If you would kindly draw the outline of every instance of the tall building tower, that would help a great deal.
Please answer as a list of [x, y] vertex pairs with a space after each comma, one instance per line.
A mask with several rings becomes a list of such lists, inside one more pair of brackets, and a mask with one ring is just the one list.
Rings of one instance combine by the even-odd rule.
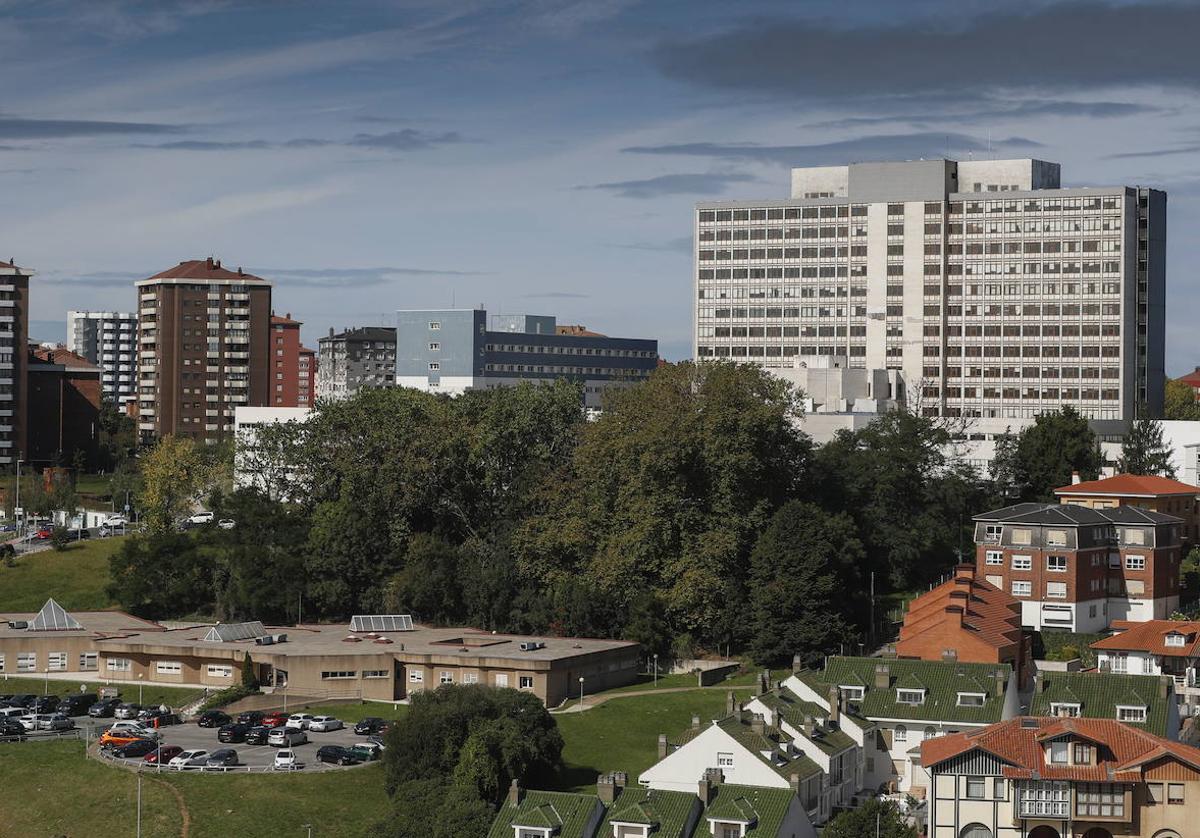
[[360, 327], [337, 333], [331, 328], [328, 336], [318, 340], [318, 362], [316, 372], [316, 393], [318, 398], [333, 399], [347, 399], [361, 388], [379, 388], [396, 386], [396, 346], [397, 330], [393, 327]]
[[301, 345], [299, 349], [298, 366], [297, 407], [312, 407], [316, 401], [318, 364], [316, 351], [312, 349]]
[[0, 261], [0, 465], [11, 466], [27, 455], [26, 419], [29, 299], [29, 280], [32, 272], [9, 262]]
[[1007, 427], [1018, 428], [1040, 413], [1071, 404], [1102, 434], [1119, 434], [1135, 415], [1161, 416], [1164, 382], [1166, 193], [1132, 186], [1061, 188], [1059, 164], [1025, 159], [993, 161], [920, 160], [792, 170], [790, 200], [703, 202], [695, 207], [695, 354], [698, 359], [729, 358], [786, 370], [816, 355], [842, 357], [850, 367], [897, 369], [903, 378], [909, 403], [918, 402], [925, 415], [970, 418], [974, 434], [990, 440]]
[[139, 324], [139, 431], [146, 440], [173, 434], [211, 443], [232, 432], [236, 406], [270, 406], [271, 381], [270, 352], [271, 284], [260, 277], [222, 267], [219, 260], [190, 260], [137, 283]]
[[299, 407], [299, 396], [301, 351], [300, 330], [303, 323], [292, 319], [289, 313], [282, 317], [271, 315], [271, 366], [270, 405], [276, 407]]
[[117, 406], [123, 410], [127, 402], [136, 399], [137, 332], [138, 316], [135, 312], [95, 311], [69, 311], [67, 317], [67, 348], [102, 369], [101, 394], [104, 400]]

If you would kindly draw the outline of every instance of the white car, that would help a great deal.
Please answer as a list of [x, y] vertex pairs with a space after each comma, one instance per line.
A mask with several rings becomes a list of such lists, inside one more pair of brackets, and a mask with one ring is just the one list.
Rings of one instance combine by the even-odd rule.
[[26, 708], [22, 707], [0, 707], [0, 719], [13, 718], [18, 718], [27, 714]]
[[236, 522], [232, 519], [222, 519], [218, 521], [218, 527], [223, 530], [231, 530], [235, 528]]
[[170, 760], [168, 767], [178, 770], [183, 770], [189, 768], [198, 767], [202, 768], [205, 764], [209, 755], [209, 751], [202, 749], [186, 750]]
[[159, 730], [145, 726], [141, 721], [117, 721], [108, 729], [114, 733], [118, 733], [125, 732], [143, 738], [148, 738], [157, 740], [161, 735]]
[[188, 518], [188, 522], [196, 525], [212, 523], [215, 516], [211, 511], [206, 511], [193, 514]]
[[300, 713], [292, 714], [286, 721], [285, 726], [291, 729], [304, 730], [308, 730], [310, 723], [316, 718], [311, 714]]
[[309, 741], [307, 735], [303, 730], [285, 727], [273, 729], [268, 736], [268, 745], [279, 747], [291, 747], [296, 745], [305, 744]]
[[19, 717], [17, 720], [26, 731], [34, 731], [38, 729], [41, 721], [45, 719], [49, 719], [49, 714], [27, 714]]
[[38, 730], [45, 730], [49, 731], [60, 730], [69, 730], [74, 728], [74, 722], [68, 717], [60, 713], [42, 714], [38, 716]]
[[295, 752], [288, 747], [277, 752], [275, 756], [273, 766], [275, 770], [295, 770], [301, 768], [303, 764], [299, 760]]
[[314, 716], [309, 722], [307, 729], [313, 732], [328, 732], [345, 728], [343, 722], [334, 716]]
[[110, 515], [101, 523], [101, 527], [106, 527], [110, 529], [121, 527], [126, 527], [128, 524], [128, 519], [122, 514]]

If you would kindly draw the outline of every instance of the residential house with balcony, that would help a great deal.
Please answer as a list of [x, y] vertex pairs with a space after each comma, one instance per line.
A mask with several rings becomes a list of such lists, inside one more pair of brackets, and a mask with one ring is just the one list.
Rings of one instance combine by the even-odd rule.
[[957, 566], [949, 580], [910, 601], [895, 649], [897, 657], [982, 663], [1005, 663], [1015, 671], [1019, 688], [1025, 689], [1033, 671], [1030, 639], [1022, 628], [1020, 602], [1008, 593], [983, 579], [975, 565], [965, 562]]
[[1196, 813], [1200, 808], [1200, 751], [1111, 719], [1019, 717], [978, 730], [941, 737], [922, 743], [921, 760], [932, 778], [928, 834], [930, 838], [1187, 838], [1196, 834]]
[[1034, 629], [1061, 629], [1077, 632], [1099, 632], [1114, 621], [1163, 619], [1179, 606], [1181, 549], [1180, 518], [1134, 506], [1094, 509], [1072, 504], [1022, 503], [975, 516], [976, 566], [987, 582], [1005, 591], [1021, 602], [1023, 626]]
[[1179, 740], [1180, 720], [1173, 683], [1169, 678], [1101, 672], [1065, 672], [1043, 671], [1038, 674], [1026, 709], [1028, 715], [1116, 720], [1152, 734], [1173, 740]]
[[1126, 505], [1178, 517], [1183, 523], [1181, 527], [1181, 540], [1187, 545], [1195, 544], [1200, 536], [1200, 487], [1157, 475], [1118, 474], [1111, 477], [1092, 481], [1078, 482], [1056, 489], [1055, 494], [1063, 504], [1072, 504], [1094, 509], [1114, 509]]
[[1019, 688], [1009, 665], [839, 656], [827, 659], [824, 671], [802, 670], [782, 682], [801, 699], [830, 709], [836, 701], [844, 703], [838, 719], [863, 719], [867, 725], [841, 723], [840, 727], [863, 748], [864, 775], [863, 786], [869, 789], [885, 784], [920, 797], [929, 782], [919, 760], [920, 745], [924, 740], [954, 732], [974, 730], [1017, 715], [1019, 708]]
[[684, 791], [695, 787], [696, 779], [710, 769], [718, 770], [725, 781], [741, 786], [791, 791], [801, 801], [809, 823], [823, 823], [832, 814], [823, 769], [793, 738], [776, 726], [767, 723], [763, 715], [727, 705], [728, 714], [721, 719], [702, 723], [699, 717], [693, 717], [691, 727], [670, 740], [665, 734], [659, 737], [659, 760], [639, 776], [639, 784], [643, 787], [665, 791]]
[[623, 771], [599, 776], [595, 795], [525, 790], [514, 780], [506, 800], [501, 805], [486, 838], [815, 838], [816, 834], [804, 814], [798, 799], [791, 791], [726, 784], [719, 769], [707, 770], [688, 791], [669, 791], [628, 786]]
[[1163, 676], [1169, 676], [1173, 681], [1176, 694], [1180, 702], [1191, 707], [1200, 704], [1200, 621], [1155, 620], [1141, 623], [1119, 621], [1112, 626], [1118, 633], [1090, 644], [1096, 652], [1098, 666], [1108, 672]]

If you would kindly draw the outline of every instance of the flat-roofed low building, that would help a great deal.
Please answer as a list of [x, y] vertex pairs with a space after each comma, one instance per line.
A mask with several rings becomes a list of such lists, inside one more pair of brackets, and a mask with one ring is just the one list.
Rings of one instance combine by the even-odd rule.
[[245, 655], [249, 653], [261, 684], [287, 689], [290, 694], [395, 701], [444, 684], [483, 684], [531, 692], [551, 707], [580, 692], [580, 678], [587, 693], [631, 683], [636, 677], [641, 646], [628, 641], [498, 634], [469, 628], [441, 628], [416, 625], [400, 616], [382, 615], [373, 620], [358, 618], [351, 624], [310, 624], [288, 627], [266, 627], [259, 623], [236, 624], [242, 632], [227, 625], [212, 634], [208, 625], [167, 631], [137, 632], [96, 641], [103, 667], [125, 679], [224, 687], [236, 684]]
[[108, 677], [101, 665], [97, 642], [100, 638], [137, 632], [147, 634], [164, 631], [161, 626], [119, 611], [88, 611], [66, 612], [54, 599], [49, 599], [39, 612], [0, 613], [0, 675], [33, 677], [47, 673], [73, 672], [91, 673], [93, 677]]

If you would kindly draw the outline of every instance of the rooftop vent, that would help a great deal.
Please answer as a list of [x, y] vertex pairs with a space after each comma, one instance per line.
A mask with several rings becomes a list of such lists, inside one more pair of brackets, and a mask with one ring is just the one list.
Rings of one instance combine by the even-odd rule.
[[519, 643], [519, 647], [521, 651], [535, 651], [539, 649], [545, 648], [545, 643], [540, 641], [527, 641]]
[[353, 643], [362, 642], [362, 638], [354, 635], [348, 635], [347, 637], [343, 638], [342, 642], [349, 642]]

